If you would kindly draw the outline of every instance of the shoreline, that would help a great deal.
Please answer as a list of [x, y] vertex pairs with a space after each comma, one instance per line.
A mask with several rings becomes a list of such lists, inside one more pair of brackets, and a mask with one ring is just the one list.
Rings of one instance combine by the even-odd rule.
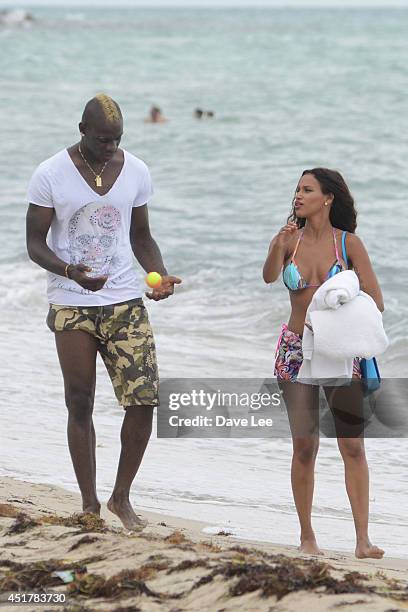
[[[135, 574], [145, 587], [137, 594], [120, 591], [119, 599], [123, 605], [137, 605], [141, 610], [171, 609], [182, 603], [182, 610], [195, 610], [198, 599], [202, 610], [225, 609], [268, 610], [274, 604], [276, 610], [295, 610], [301, 607], [323, 610], [335, 604], [344, 606], [359, 602], [359, 609], [379, 611], [396, 606], [397, 602], [408, 601], [408, 559], [384, 558], [380, 560], [358, 560], [352, 555], [326, 549], [323, 557], [303, 555], [294, 547], [238, 539], [223, 532], [213, 535], [202, 532], [207, 523], [147, 511], [137, 512], [148, 520], [148, 525], [141, 533], [131, 534], [121, 527], [119, 520], [102, 505], [101, 521], [84, 525], [82, 520], [72, 518], [72, 514], [78, 511], [80, 495], [52, 485], [30, 483], [3, 476], [0, 480], [0, 527], [4, 544], [0, 560], [0, 586], [6, 573], [18, 570], [18, 564], [25, 564], [25, 578], [29, 569], [27, 564], [53, 562], [57, 560], [86, 565], [87, 579], [76, 577], [72, 584], [58, 589], [78, 589], [73, 595], [75, 603], [81, 603], [83, 609], [113, 610], [107, 589], [93, 590], [95, 575], [118, 579], [117, 573], [123, 570]], [[154, 604], [152, 592], [157, 594], [160, 604]], [[300, 575], [305, 584], [299, 589]], [[281, 579], [276, 585], [276, 574], [281, 575]], [[293, 583], [288, 579], [293, 574]]]
[[[0, 503], [5, 500], [2, 494], [3, 485], [9, 481], [13, 491], [17, 490], [22, 494], [19, 483], [23, 486], [34, 487], [33, 492], [36, 497], [43, 488], [51, 503], [50, 510], [61, 515], [67, 515], [81, 512], [81, 498], [79, 493], [63, 486], [33, 479], [32, 481], [24, 480], [25, 476], [20, 477], [0, 475]], [[214, 537], [216, 530], [229, 531], [229, 526], [221, 521], [221, 523], [214, 520], [204, 521], [197, 518], [189, 518], [183, 515], [154, 509], [147, 509], [142, 506], [138, 506], [131, 498], [131, 502], [135, 509], [137, 514], [146, 518], [149, 524], [158, 521], [166, 520], [177, 528], [186, 529], [201, 538], [209, 538]], [[241, 536], [231, 533], [229, 539], [239, 544], [262, 548], [281, 549], [288, 553], [299, 554], [296, 544], [290, 544]], [[320, 547], [326, 555], [334, 555], [358, 561], [355, 557], [352, 549], [328, 547]], [[109, 524], [116, 528], [122, 528], [121, 521], [107, 509], [105, 501], [101, 501], [101, 517]], [[408, 556], [388, 555], [385, 549], [385, 559], [405, 562], [408, 571]], [[59, 504], [58, 497], [54, 495], [52, 491], [59, 492], [64, 497], [64, 501]]]
[[[0, 476], [0, 503], [8, 503], [10, 496], [19, 500], [19, 507], [27, 511], [31, 505], [41, 512], [58, 514], [60, 516], [69, 516], [80, 512], [81, 504], [81, 495], [58, 485], [25, 481], [14, 477]], [[198, 520], [139, 508], [135, 506], [136, 513], [148, 520], [148, 527], [157, 523], [164, 522], [175, 529], [181, 529], [197, 540], [207, 541], [219, 537], [211, 532], [202, 531], [207, 528], [215, 529], [213, 524]], [[298, 551], [297, 546], [239, 537], [231, 534], [222, 538], [224, 542], [227, 536], [229, 541], [238, 545], [249, 546], [268, 551], [277, 551], [296, 556], [315, 557], [310, 555], [304, 555]], [[359, 560], [351, 553], [340, 550], [324, 548], [325, 555], [321, 559], [331, 558], [342, 559], [358, 563], [382, 563], [388, 561], [388, 565], [400, 565], [407, 570], [408, 578], [408, 558], [402, 557], [390, 557], [386, 555], [381, 560], [365, 559]], [[125, 529], [118, 518], [108, 510], [105, 502], [101, 502], [101, 518], [110, 526], [115, 529]], [[25, 493], [29, 494], [35, 501], [31, 501]], [[10, 493], [5, 495], [8, 488]]]

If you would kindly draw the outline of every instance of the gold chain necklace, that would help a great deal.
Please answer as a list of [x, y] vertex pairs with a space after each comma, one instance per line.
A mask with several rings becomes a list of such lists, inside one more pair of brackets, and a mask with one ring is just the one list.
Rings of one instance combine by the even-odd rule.
[[83, 160], [94, 176], [96, 187], [101, 187], [103, 186], [102, 182], [102, 178], [101, 176], [106, 166], [109, 162], [110, 160], [106, 161], [101, 170], [98, 174], [95, 172], [82, 153], [80, 145], [78, 145], [78, 149], [81, 156]]

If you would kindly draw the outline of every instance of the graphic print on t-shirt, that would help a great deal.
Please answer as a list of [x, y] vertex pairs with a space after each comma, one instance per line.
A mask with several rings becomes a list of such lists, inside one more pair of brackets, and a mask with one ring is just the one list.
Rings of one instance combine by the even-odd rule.
[[70, 264], [77, 264], [82, 263], [92, 268], [92, 271], [87, 273], [88, 276], [95, 276], [106, 275], [112, 272], [112, 267], [115, 267], [115, 255], [118, 243], [118, 234], [121, 222], [120, 212], [116, 207], [96, 202], [92, 202], [81, 207], [71, 218], [68, 225]]

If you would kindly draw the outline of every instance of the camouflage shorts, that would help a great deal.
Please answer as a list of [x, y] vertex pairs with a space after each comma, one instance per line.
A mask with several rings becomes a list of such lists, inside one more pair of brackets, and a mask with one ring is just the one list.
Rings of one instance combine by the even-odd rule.
[[124, 407], [135, 405], [158, 406], [158, 372], [153, 334], [149, 323], [147, 311], [141, 298], [132, 300], [117, 304], [90, 307], [57, 305], [51, 304], [46, 321], [50, 330], [54, 332], [80, 330], [91, 334], [98, 342], [98, 349], [110, 376], [118, 402]]

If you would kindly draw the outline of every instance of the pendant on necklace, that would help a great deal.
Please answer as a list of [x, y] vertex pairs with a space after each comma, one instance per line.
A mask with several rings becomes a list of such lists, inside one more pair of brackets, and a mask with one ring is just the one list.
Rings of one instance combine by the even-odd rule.
[[95, 177], [95, 181], [96, 187], [102, 187], [102, 179], [100, 175], [98, 175]]

